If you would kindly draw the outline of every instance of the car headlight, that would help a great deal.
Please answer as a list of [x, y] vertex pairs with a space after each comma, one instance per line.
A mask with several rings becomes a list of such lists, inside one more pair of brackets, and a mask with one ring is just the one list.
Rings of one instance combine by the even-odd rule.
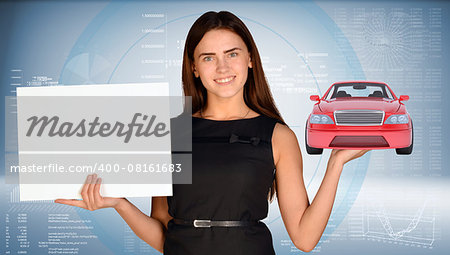
[[334, 124], [333, 120], [327, 115], [312, 114], [310, 118], [310, 123], [313, 124]]
[[409, 123], [409, 119], [407, 115], [392, 115], [386, 119], [385, 124], [405, 124]]

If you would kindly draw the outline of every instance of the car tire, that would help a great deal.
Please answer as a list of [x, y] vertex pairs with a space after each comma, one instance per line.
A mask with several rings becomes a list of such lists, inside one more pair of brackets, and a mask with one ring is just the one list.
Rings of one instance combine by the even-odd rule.
[[305, 130], [305, 144], [307, 153], [311, 155], [319, 155], [323, 153], [323, 149], [321, 148], [316, 148], [308, 146], [307, 137], [307, 125], [306, 123]]
[[[414, 133], [413, 124], [412, 126], [412, 138], [411, 145], [408, 147], [402, 148], [398, 148], [396, 149], [396, 153], [399, 155], [410, 155], [412, 153], [413, 149]], [[412, 122], [411, 123], [412, 125]]]

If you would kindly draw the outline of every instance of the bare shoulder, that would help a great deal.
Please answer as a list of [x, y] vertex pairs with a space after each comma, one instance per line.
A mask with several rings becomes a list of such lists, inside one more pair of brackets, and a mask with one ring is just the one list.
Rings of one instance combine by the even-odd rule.
[[280, 140], [283, 140], [287, 138], [291, 138], [296, 137], [294, 132], [286, 125], [280, 123], [276, 123], [273, 133], [272, 142]]
[[285, 125], [280, 123], [276, 123], [273, 133], [272, 138], [272, 145], [274, 157], [275, 165], [278, 163], [281, 155], [282, 154], [293, 152], [299, 152], [299, 147], [296, 135], [289, 127]]

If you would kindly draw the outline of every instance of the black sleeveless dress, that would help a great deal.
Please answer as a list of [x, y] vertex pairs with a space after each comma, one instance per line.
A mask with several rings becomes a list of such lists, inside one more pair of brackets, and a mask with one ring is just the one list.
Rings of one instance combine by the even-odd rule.
[[[175, 218], [187, 220], [201, 219], [220, 220], [261, 220], [267, 217], [268, 209], [268, 193], [274, 179], [275, 170], [271, 140], [274, 127], [278, 120], [262, 115], [253, 118], [236, 120], [220, 121], [192, 117], [192, 184], [173, 184], [173, 197], [168, 197], [169, 214]], [[179, 225], [169, 220], [164, 247], [164, 254], [171, 255], [187, 255], [196, 254], [219, 255], [223, 254], [244, 255], [275, 255], [271, 234], [266, 225], [261, 222], [254, 226], [240, 227], [221, 227], [201, 228]]]

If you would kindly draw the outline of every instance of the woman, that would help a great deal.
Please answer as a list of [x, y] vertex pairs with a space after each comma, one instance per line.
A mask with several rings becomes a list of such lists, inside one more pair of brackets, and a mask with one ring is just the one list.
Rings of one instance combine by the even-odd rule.
[[83, 200], [56, 200], [55, 202], [81, 207], [90, 210], [113, 206], [137, 235], [157, 250], [166, 254], [274, 254], [271, 235], [266, 225], [259, 221], [267, 217], [268, 207], [267, 197], [271, 200], [276, 192], [282, 218], [288, 233], [295, 246], [302, 251], [311, 251], [317, 244], [325, 228], [331, 212], [340, 175], [345, 163], [361, 156], [368, 151], [332, 150], [323, 181], [313, 202], [309, 203], [302, 175], [302, 157], [295, 134], [286, 126], [275, 105], [265, 78], [259, 54], [250, 32], [239, 18], [228, 12], [209, 12], [202, 15], [192, 26], [187, 36], [183, 59], [182, 79], [185, 96], [192, 96], [193, 168], [192, 185], [173, 185], [173, 197], [152, 197], [152, 210], [150, 218], [124, 198], [109, 198], [100, 196], [101, 178], [89, 175], [81, 193]]

